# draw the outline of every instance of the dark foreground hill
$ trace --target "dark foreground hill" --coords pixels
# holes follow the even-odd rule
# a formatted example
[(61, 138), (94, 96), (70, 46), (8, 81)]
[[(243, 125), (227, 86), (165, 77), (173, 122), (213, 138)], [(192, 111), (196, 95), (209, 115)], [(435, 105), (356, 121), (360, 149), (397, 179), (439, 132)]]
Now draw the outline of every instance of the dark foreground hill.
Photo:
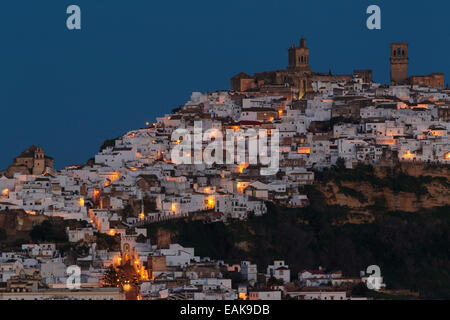
[[(311, 201), (311, 206), (299, 209), (283, 208), (268, 202), (268, 213), (260, 217), (250, 217), (248, 221), (224, 223), (205, 223), (201, 221), (180, 220), (150, 225), (149, 229), (152, 240), (163, 246), (171, 242), (177, 242), (185, 246), (195, 247), (197, 255), (220, 259), (230, 264), (250, 260), (257, 263), (259, 272), (264, 272), (267, 265), (277, 258), (283, 258), (289, 265), (293, 276), (303, 269), (322, 267), (332, 269), (341, 269), (345, 275), (358, 276), (360, 271), (373, 264), (379, 265), (388, 289), (408, 289), (419, 292), (422, 298), (450, 298), (450, 203), (448, 198), (439, 200), (445, 205), (428, 208), (424, 201), (433, 196), (428, 189), (437, 194), (436, 188), (440, 185), (441, 193), (448, 192), (448, 178), (434, 175), (411, 175), (405, 170), (395, 170), (388, 174), (384, 171), (382, 179), (373, 172), (373, 168), (360, 168), (352, 171), (330, 172), (318, 177), (318, 185), (309, 187), (305, 190)], [(352, 184), (384, 191), (376, 193), (377, 201), (368, 203), (366, 199), (373, 199), (374, 194), (366, 194), (349, 188), (345, 190), (348, 197), (361, 198), (356, 204), (367, 203), (362, 212), (371, 219), (354, 219), (355, 211), (352, 202), (346, 207), (342, 199), (336, 205), (328, 185), (350, 185), (346, 180), (353, 180)], [(421, 202), (413, 212), (410, 207), (402, 211), (392, 209), (383, 194), (410, 198), (410, 193)]]

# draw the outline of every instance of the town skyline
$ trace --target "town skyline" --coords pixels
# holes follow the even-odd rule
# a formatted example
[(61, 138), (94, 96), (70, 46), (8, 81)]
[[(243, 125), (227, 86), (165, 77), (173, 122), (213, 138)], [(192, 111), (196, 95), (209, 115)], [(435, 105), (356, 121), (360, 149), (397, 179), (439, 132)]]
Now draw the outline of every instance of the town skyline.
[[(165, 300), (233, 302), (239, 300), (388, 300), (449, 299), (450, 289), (448, 237), (450, 228), (450, 96), (448, 60), (444, 13), (427, 4), (368, 5), (367, 1), (315, 3), (243, 2), (221, 6), (209, 3), (181, 4), (174, 13), (171, 5), (139, 3), (122, 7), (119, 1), (96, 2), (81, 0), (76, 4), (29, 6), (21, 16), (14, 4), (0, 4), (0, 24), (16, 26), (7, 33), (0, 74), (0, 104), (4, 105), (0, 165), (0, 300), (140, 300), (154, 302)], [(188, 304), (181, 308), (168, 308), (182, 315), (220, 315), (221, 310)], [(66, 25), (59, 29), (61, 7), (67, 15)], [(432, 16), (424, 28), (413, 18)], [(246, 304), (253, 315), (261, 314), (257, 304)], [(267, 315), (272, 307), (267, 302), (261, 310)], [(1, 17), (5, 10), (19, 21)], [(29, 29), (19, 23), (25, 18)]]
[[(433, 72), (428, 75), (419, 75), (413, 74), (415, 75), (408, 74), (408, 69), (410, 66), (408, 62), (408, 57), (406, 57), (406, 71), (404, 71), (404, 78), (412, 79), (415, 78), (431, 78), (435, 74), (442, 74), (442, 80), (438, 82), (441, 84), (439, 88), (443, 88), (449, 84), (445, 82), (445, 74), (438, 72)], [(390, 63), (391, 61), (390, 68), (390, 79), (385, 83), (381, 83), (382, 86), (389, 86), (389, 83), (395, 82), (392, 77), (392, 58), (394, 55), (392, 54), (393, 46), (406, 46), (407, 49), (410, 43), (404, 42), (391, 42), (389, 45), (391, 54), (390, 55)], [(330, 68), (329, 74), (332, 78), (336, 78), (336, 80), (343, 76), (348, 76), (349, 80), (350, 80), (352, 76), (350, 72), (343, 74), (332, 74)], [(373, 78), (372, 76), (374, 71), (370, 69), (366, 69), (362, 70), (353, 69), (352, 72), (358, 72), (363, 73), (368, 71), (370, 74), (370, 82)], [(93, 157), (91, 156), (84, 162), (80, 163), (70, 162), (56, 168), (61, 169), (66, 166), (71, 165), (78, 165), (83, 164)], [(232, 88), (233, 84), (232, 76), (230, 88), (226, 89), (219, 89), (215, 91), (217, 92), (229, 90), (235, 90), (235, 88)], [(412, 83), (407, 82), (399, 83), (397, 84), (404, 85), (412, 85), (420, 82), (416, 80)], [(300, 38), (300, 47), (305, 45), (305, 38)], [(142, 128), (148, 127), (151, 122), (147, 120)], [(322, 74), (322, 76), (329, 77), (325, 72), (319, 73), (317, 74)], [(105, 143), (107, 140), (116, 139), (111, 137), (110, 137), (104, 140)], [(295, 48), (295, 43), (289, 48)], [(300, 90), (301, 94), (304, 94), (301, 88)], [(411, 69), (415, 70), (414, 64)], [(157, 117), (157, 116), (153, 119), (150, 120), (154, 121)], [(298, 84), (293, 86), (294, 87), (298, 87)], [(307, 64), (309, 68), (309, 59)], [(401, 49), (393, 49), (396, 51)], [(308, 69), (310, 73), (312, 70)], [(288, 64), (288, 70), (290, 67)], [(360, 76), (366, 76), (361, 74)], [(32, 143), (31, 146), (35, 146)], [(267, 72), (266, 70), (262, 72)], [(312, 73), (317, 73), (316, 71)], [(169, 112), (170, 110), (165, 110)], [(408, 53), (405, 55), (408, 56)], [(240, 87), (237, 91), (239, 91)], [(0, 161), (1, 164), (1, 158)]]
[[(5, 43), (9, 44), (2, 53), (5, 62), (0, 78), (1, 104), (9, 121), (0, 128), (1, 135), (11, 137), (1, 143), (0, 168), (4, 168), (22, 151), (31, 144), (42, 145), (47, 152), (54, 157), (57, 169), (73, 163), (83, 163), (97, 152), (104, 140), (114, 138), (134, 128), (139, 127), (187, 101), (191, 91), (205, 92), (229, 88), (229, 78), (241, 70), (251, 73), (266, 70), (285, 68), (285, 53), (288, 46), (302, 36), (306, 38), (311, 49), (311, 64), (314, 70), (322, 72), (349, 73), (354, 69), (373, 69), (375, 82), (389, 82), (388, 44), (393, 41), (409, 42), (411, 55), (410, 74), (425, 74), (440, 71), (450, 74), (445, 60), (446, 36), (437, 31), (445, 28), (443, 16), (449, 4), (437, 2), (432, 6), (411, 4), (403, 9), (407, 2), (382, 3), (383, 15), (382, 30), (370, 31), (364, 27), (366, 1), (356, 4), (329, 2), (325, 7), (316, 4), (288, 2), (277, 4), (268, 1), (256, 7), (231, 2), (229, 6), (221, 9), (225, 14), (213, 18), (203, 3), (183, 6), (188, 15), (157, 15), (155, 8), (149, 9), (146, 3), (127, 8), (116, 0), (108, 5), (81, 3), (86, 13), (86, 27), (77, 34), (71, 34), (57, 25), (65, 20), (57, 13), (60, 9), (49, 4), (21, 1), (25, 8), (19, 4), (0, 4), (1, 25), (4, 30), (14, 30), (25, 37), (15, 37), (10, 33), (5, 34)], [(257, 24), (252, 9), (264, 17), (271, 15), (284, 23), (271, 26), (261, 26), (262, 32), (240, 41), (238, 26), (230, 25), (225, 17), (232, 13), (243, 19), (246, 32), (251, 33), (251, 26)], [(414, 22), (426, 13), (432, 13), (435, 18), (432, 23), (422, 26)], [(326, 26), (338, 25), (339, 36), (332, 36)], [(168, 12), (168, 5), (158, 4), (160, 12)], [(211, 28), (204, 28), (202, 23), (194, 20), (201, 17)], [(24, 21), (30, 17), (34, 27), (29, 29)], [(175, 53), (180, 46), (185, 49), (181, 55)], [(150, 12), (150, 18), (144, 19), (143, 12)], [(129, 105), (133, 107), (126, 112), (120, 111)], [(160, 63), (165, 57), (171, 57), (167, 63)], [(161, 87), (159, 80), (170, 85)], [(134, 22), (128, 16), (137, 15)], [(158, 35), (155, 30), (167, 30)], [(120, 17), (116, 23), (112, 17)], [(207, 43), (198, 39), (209, 39)]]

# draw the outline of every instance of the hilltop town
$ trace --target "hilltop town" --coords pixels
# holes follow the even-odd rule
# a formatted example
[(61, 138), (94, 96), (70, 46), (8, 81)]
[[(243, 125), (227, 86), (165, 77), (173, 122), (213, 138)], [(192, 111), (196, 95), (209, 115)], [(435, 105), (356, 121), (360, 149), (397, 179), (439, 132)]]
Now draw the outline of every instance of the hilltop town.
[[(54, 160), (39, 146), (31, 146), (16, 158), (0, 177), (0, 299), (163, 299), (224, 300), (247, 299), (253, 300), (308, 299), (341, 300), (368, 298), (353, 291), (368, 281), (368, 274), (345, 274), (340, 270), (327, 270), (319, 266), (293, 274), (285, 257), (263, 267), (245, 259), (239, 263), (195, 255), (195, 248), (176, 243), (151, 243), (150, 226), (172, 221), (200, 221), (205, 224), (241, 222), (268, 214), (270, 205), (291, 210), (302, 210), (311, 204), (309, 188), (317, 183), (318, 176), (331, 169), (353, 170), (361, 165), (373, 167), (417, 164), (447, 168), (450, 163), (450, 89), (444, 85), (444, 73), (408, 76), (408, 43), (392, 43), (390, 47), (391, 83), (385, 85), (372, 81), (372, 70), (354, 70), (352, 74), (336, 75), (311, 71), (305, 38), (288, 49), (288, 65), (285, 70), (267, 71), (252, 75), (242, 72), (230, 78), (230, 90), (203, 93), (194, 92), (186, 103), (140, 128), (105, 142), (97, 154), (85, 164), (68, 166), (61, 170), (54, 170)], [(265, 164), (249, 161), (249, 136), (244, 137), (245, 159), (232, 163), (175, 163), (172, 151), (184, 143), (173, 135), (178, 128), (193, 133), (196, 123), (221, 135), (227, 131), (266, 130), (268, 136), (279, 138), (276, 173), (269, 175), (260, 174)], [(67, 289), (68, 267), (72, 265), (81, 267), (80, 286), (75, 290)], [(446, 188), (440, 206), (450, 205)], [(195, 155), (189, 153), (186, 157), (194, 159)], [(199, 149), (208, 148), (204, 142)]]

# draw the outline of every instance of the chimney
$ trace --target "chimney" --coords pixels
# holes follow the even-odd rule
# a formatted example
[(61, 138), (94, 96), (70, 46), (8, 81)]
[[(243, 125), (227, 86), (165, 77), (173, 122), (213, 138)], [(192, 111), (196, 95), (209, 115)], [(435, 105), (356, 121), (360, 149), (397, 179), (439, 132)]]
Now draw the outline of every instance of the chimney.
[(301, 48), (305, 48), (305, 40), (306, 39), (302, 38), (300, 40), (300, 46)]

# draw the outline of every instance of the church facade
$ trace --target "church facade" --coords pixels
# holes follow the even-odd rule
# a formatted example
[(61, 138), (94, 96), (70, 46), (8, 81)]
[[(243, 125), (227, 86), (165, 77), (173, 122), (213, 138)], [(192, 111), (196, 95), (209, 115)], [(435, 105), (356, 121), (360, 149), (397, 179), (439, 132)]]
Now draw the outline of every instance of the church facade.
[(37, 146), (32, 145), (23, 152), (17, 157), (14, 160), (13, 165), (9, 166), (6, 172), (8, 176), (12, 177), (15, 173), (26, 174), (40, 175), (44, 173), (47, 167), (53, 169), (53, 158), (46, 156), (42, 148)]
[(232, 77), (230, 83), (230, 87), (232, 91), (243, 92), (248, 92), (254, 90), (260, 90), (267, 86), (279, 85), (280, 86), (287, 86), (298, 89), (299, 96), (303, 96), (304, 94), (313, 90), (311, 83), (318, 80), (327, 81), (337, 81), (341, 80), (350, 81), (353, 75), (333, 75), (330, 73), (324, 73), (312, 72), (309, 62), (309, 48), (306, 47), (306, 40), (301, 38), (298, 46), (292, 45), (288, 50), (288, 67), (284, 70), (279, 70), (256, 73), (252, 76), (242, 72)]
[[(311, 71), (309, 60), (309, 48), (307, 48), (305, 39), (301, 38), (298, 46), (293, 44), (288, 50), (288, 65), (286, 69), (282, 70), (269, 71), (256, 73), (252, 76), (244, 72), (242, 72), (232, 77), (230, 81), (230, 90), (238, 92), (262, 92), (272, 87), (272, 92), (274, 86), (279, 88), (284, 87), (298, 91), (297, 99), (301, 97), (306, 93), (313, 91), (312, 82), (317, 81), (351, 81), (354, 75), (362, 79), (364, 83), (368, 83), (372, 82), (372, 70), (354, 70), (353, 74), (337, 75), (332, 75), (331, 72), (327, 73), (320, 73)], [(436, 88), (444, 88), (444, 73), (432, 73), (428, 75), (418, 75), (408, 76), (408, 67), (409, 63), (408, 52), (408, 43), (404, 42), (395, 42), (390, 44), (390, 74), (391, 84), (396, 85), (413, 85), (426, 86)]]

